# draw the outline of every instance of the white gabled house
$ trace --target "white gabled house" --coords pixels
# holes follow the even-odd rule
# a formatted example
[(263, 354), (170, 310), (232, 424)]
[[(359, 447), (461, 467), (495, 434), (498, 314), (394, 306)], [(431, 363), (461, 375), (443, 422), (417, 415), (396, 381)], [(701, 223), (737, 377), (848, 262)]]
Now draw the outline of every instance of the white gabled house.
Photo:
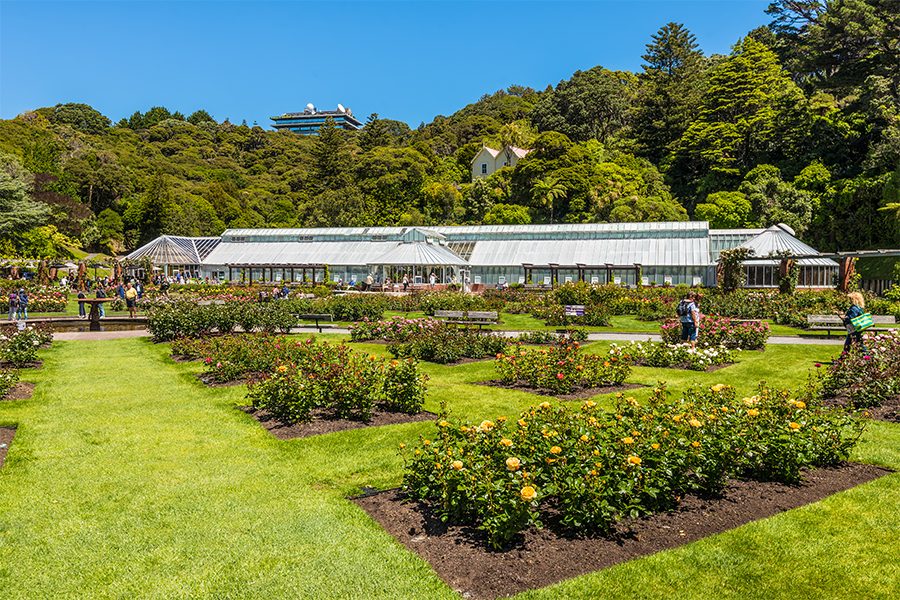
[(507, 146), (499, 150), (484, 146), (473, 159), (471, 166), (472, 178), (475, 179), (487, 177), (503, 167), (508, 166), (514, 167), (519, 159), (523, 158), (532, 150), (519, 148), (514, 146)]

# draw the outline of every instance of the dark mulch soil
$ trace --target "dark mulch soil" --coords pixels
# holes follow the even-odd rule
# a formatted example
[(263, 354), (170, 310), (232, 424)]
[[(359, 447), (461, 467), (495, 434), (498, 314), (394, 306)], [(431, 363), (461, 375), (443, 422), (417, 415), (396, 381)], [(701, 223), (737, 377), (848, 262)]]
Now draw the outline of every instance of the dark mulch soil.
[(610, 386), (586, 388), (579, 388), (572, 392), (567, 394), (559, 394), (552, 390), (541, 388), (533, 388), (523, 382), (512, 384), (508, 384), (500, 380), (490, 380), (488, 381), (480, 382), (480, 385), (523, 391), (541, 395), (554, 397), (560, 400), (567, 401), (586, 399), (602, 394), (606, 394), (640, 388), (647, 386), (640, 384), (624, 384), (616, 386)]
[(11, 444), (16, 432), (16, 428), (12, 427), (0, 427), (0, 467), (2, 467)]
[[(870, 418), (878, 420), (896, 423), (900, 423), (900, 394), (882, 402), (879, 406), (866, 408), (865, 410)], [(845, 408), (850, 405), (848, 397), (840, 397), (825, 399), (823, 404)]]
[(251, 407), (243, 407), (240, 409), (254, 417), (275, 437), (282, 440), (301, 438), (347, 430), (370, 427), (425, 421), (431, 421), (437, 418), (436, 414), (425, 411), (414, 414), (392, 412), (376, 409), (373, 413), (371, 420), (367, 421), (348, 419), (337, 419), (324, 410), (312, 410), (312, 420), (308, 423), (289, 425), (284, 424), (264, 410), (258, 410)]
[(32, 361), (21, 364), (15, 364), (8, 361), (0, 361), (0, 368), (5, 369), (11, 368), (24, 369), (40, 369), (43, 365), (43, 360), (38, 360), (36, 361)]
[(206, 385), (210, 387), (228, 387), (246, 384), (250, 379), (249, 377), (231, 381), (221, 382), (216, 380), (211, 373), (200, 373), (196, 377)]
[(407, 548), (423, 557), (446, 583), (465, 597), (491, 599), (545, 586), (643, 556), (669, 549), (807, 504), (880, 477), (891, 471), (879, 467), (851, 463), (838, 468), (818, 469), (806, 473), (802, 484), (795, 486), (747, 481), (732, 481), (723, 497), (712, 499), (687, 497), (678, 510), (641, 519), (623, 521), (615, 534), (605, 537), (572, 537), (549, 522), (544, 530), (528, 530), (513, 547), (502, 551), (490, 551), (479, 532), (472, 527), (448, 526), (435, 517), (425, 506), (408, 500), (397, 489), (353, 499), (358, 505)]
[(32, 398), (35, 387), (35, 384), (30, 382), (19, 382), (9, 390), (0, 400), (6, 401), (21, 400), (26, 400)]
[(179, 363), (193, 362), (199, 360), (198, 358), (195, 358), (184, 355), (171, 355), (171, 358), (174, 362)]

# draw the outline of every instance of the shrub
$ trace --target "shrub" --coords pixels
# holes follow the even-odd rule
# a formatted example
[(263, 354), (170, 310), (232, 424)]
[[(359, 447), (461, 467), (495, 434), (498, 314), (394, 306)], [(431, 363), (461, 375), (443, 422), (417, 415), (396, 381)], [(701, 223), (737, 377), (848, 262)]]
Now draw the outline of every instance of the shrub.
[[(713, 347), (722, 346), (733, 349), (750, 350), (764, 349), (770, 333), (769, 325), (765, 321), (749, 322), (734, 322), (728, 318), (709, 315), (703, 315), (701, 319), (697, 342), (700, 347)], [(661, 324), (661, 334), (664, 342), (672, 345), (680, 343), (681, 324), (678, 320), (672, 319)]]
[(733, 351), (723, 346), (700, 348), (693, 348), (688, 345), (678, 344), (655, 343), (649, 342), (631, 342), (622, 346), (613, 343), (608, 354), (632, 362), (636, 365), (664, 368), (677, 368), (701, 371), (705, 370), (712, 366), (730, 364), (734, 362)]
[(523, 385), (537, 389), (545, 389), (557, 394), (569, 393), (578, 388), (588, 388), (622, 384), (631, 372), (627, 361), (617, 356), (606, 357), (583, 353), (578, 342), (561, 342), (549, 348), (530, 349), (520, 346), (497, 356), (496, 368), (501, 381), (511, 385)]
[(393, 412), (417, 413), (424, 404), (426, 376), (419, 373), (416, 360), (390, 361), (353, 352), (345, 345), (316, 344), (306, 343), (292, 346), (290, 361), (278, 365), (261, 380), (251, 385), (248, 395), (254, 407), (267, 410), (282, 422), (289, 424), (310, 421), (313, 409), (322, 409), (334, 417), (369, 420), (376, 405)]
[(852, 405), (859, 407), (868, 407), (877, 406), (893, 396), (900, 395), (900, 329), (885, 333), (865, 336), (866, 350), (854, 345), (849, 352), (843, 353), (830, 365), (820, 368), (817, 375), (818, 385), (816, 395), (823, 398), (844, 398)]
[(19, 379), (18, 371), (11, 369), (0, 369), (0, 399), (4, 398), (9, 391), (18, 383)]
[(473, 525), (484, 532), (491, 547), (502, 547), (527, 526), (540, 526), (542, 514), (553, 510), (562, 524), (578, 534), (610, 531), (617, 520), (675, 508), (686, 493), (713, 494), (721, 492), (731, 476), (796, 483), (804, 467), (832, 465), (846, 459), (862, 429), (862, 423), (846, 412), (806, 404), (785, 392), (761, 389), (755, 397), (736, 399), (733, 388), (719, 384), (710, 388), (691, 388), (678, 401), (670, 402), (664, 388), (659, 386), (645, 405), (619, 394), (613, 414), (589, 400), (579, 408), (553, 407), (547, 402), (523, 412), (515, 422), (501, 418), (483, 421), (477, 426), (453, 423), (442, 417), (432, 438), (421, 438), (419, 444), (404, 453), (405, 467), (403, 488), (411, 497), (427, 503), (444, 521)]
[(38, 360), (37, 350), (41, 347), (49, 344), (52, 339), (52, 332), (48, 327), (34, 326), (28, 326), (20, 330), (14, 325), (3, 328), (0, 332), (0, 360), (16, 367), (23, 367)]
[(496, 355), (506, 348), (508, 340), (502, 336), (470, 329), (453, 327), (445, 324), (441, 324), (409, 338), (408, 341), (389, 344), (388, 350), (396, 358), (413, 358), (443, 364), (454, 362), (463, 358), (478, 359)]
[(371, 321), (366, 319), (357, 322), (350, 326), (351, 336), (351, 341), (384, 340), (391, 342), (404, 342), (414, 337), (447, 326), (442, 322), (431, 318), (411, 319), (400, 317), (395, 317), (388, 320)]

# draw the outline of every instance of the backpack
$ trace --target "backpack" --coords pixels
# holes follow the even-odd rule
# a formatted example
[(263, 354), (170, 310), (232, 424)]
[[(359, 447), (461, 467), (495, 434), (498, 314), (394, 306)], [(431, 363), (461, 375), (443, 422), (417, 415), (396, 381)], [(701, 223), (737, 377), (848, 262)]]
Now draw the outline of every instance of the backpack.
[(682, 299), (676, 308), (676, 315), (680, 317), (687, 316), (690, 312), (690, 306), (692, 302), (686, 299)]

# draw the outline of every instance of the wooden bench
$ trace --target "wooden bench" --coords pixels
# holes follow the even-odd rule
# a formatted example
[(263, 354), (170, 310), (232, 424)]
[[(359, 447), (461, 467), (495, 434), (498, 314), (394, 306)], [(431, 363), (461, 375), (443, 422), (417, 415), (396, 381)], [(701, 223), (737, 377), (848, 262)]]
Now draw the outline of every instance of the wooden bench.
[(299, 322), (308, 321), (313, 321), (319, 333), (322, 333), (322, 328), (332, 328), (336, 326), (332, 324), (323, 325), (322, 322), (333, 322), (333, 315), (329, 314), (295, 314), (294, 316)]
[(447, 323), (461, 325), (476, 325), (480, 329), (486, 325), (493, 325), (498, 323), (499, 317), (498, 313), (494, 311), (468, 311), (436, 310), (434, 314), (435, 318), (444, 319)]
[[(807, 315), (807, 329), (811, 331), (825, 331), (829, 338), (832, 330), (839, 330), (846, 334), (846, 327), (842, 319), (837, 315)], [(895, 323), (895, 317), (891, 315), (872, 315), (873, 323), (877, 325), (886, 325)], [(864, 331), (871, 332), (882, 332), (889, 331), (891, 328), (873, 326)]]

